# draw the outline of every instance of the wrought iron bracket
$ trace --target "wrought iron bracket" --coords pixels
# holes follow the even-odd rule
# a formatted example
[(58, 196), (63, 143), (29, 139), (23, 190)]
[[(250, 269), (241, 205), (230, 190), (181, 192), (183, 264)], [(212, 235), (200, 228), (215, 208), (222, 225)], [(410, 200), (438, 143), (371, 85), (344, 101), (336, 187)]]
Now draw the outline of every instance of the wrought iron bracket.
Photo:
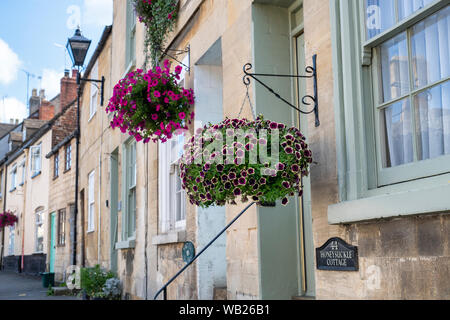
[[(308, 114), (315, 113), (315, 125), (316, 127), (320, 126), (319, 113), (318, 97), (317, 84), (317, 55), (315, 54), (312, 58), (313, 62), (313, 66), (307, 66), (305, 69), (306, 75), (291, 75), (269, 74), (249, 73), (251, 72), (247, 72), (252, 69), (252, 64), (248, 63), (244, 65), (243, 69), (244, 73), (243, 82), (247, 87), (250, 83), (252, 78), (273, 94), (279, 99), (294, 109), (303, 114)], [(314, 82), (314, 95), (306, 95), (299, 101), (299, 105), (303, 105), (310, 106), (311, 104), (315, 105), (313, 109), (309, 111), (305, 111), (294, 105), (282, 97), (270, 87), (259, 79), (256, 77), (273, 77), (296, 78), (312, 78)], [(312, 102), (308, 102), (309, 99)]]
[[(82, 81), (89, 82), (93, 82), (93, 83), (101, 92), (101, 101), (100, 105), (103, 106), (104, 104), (104, 92), (105, 78), (106, 77), (102, 76), (101, 80), (84, 78), (81, 77), (79, 72), (78, 71), (77, 78), (77, 84), (80, 85)], [(101, 87), (99, 88), (97, 84), (95, 83), (100, 83)]]
[[(190, 73), (190, 45), (189, 45), (183, 50), (172, 49), (168, 48), (164, 50), (160, 49), (159, 48), (160, 52), (161, 50), (162, 56), (166, 56), (174, 60), (184, 67), (186, 71), (189, 75)], [(177, 59), (176, 56), (184, 54), (186, 54), (187, 52), (188, 58), (188, 65), (186, 65), (182, 62)], [(168, 52), (174, 52), (173, 54), (169, 54)]]

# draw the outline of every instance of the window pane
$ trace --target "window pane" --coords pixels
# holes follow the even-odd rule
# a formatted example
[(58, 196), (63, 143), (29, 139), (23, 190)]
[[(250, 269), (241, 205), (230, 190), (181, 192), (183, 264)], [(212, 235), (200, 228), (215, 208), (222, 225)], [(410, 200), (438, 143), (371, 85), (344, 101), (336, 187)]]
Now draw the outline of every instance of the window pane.
[(42, 252), (43, 250), (43, 246), (44, 230), (43, 226), (41, 213), (38, 213), (36, 218), (39, 222), (36, 226), (36, 251), (38, 252)]
[(366, 21), (367, 35), (369, 39), (385, 31), (390, 28), (394, 25), (396, 21), (395, 14), (395, 1), (387, 0), (366, 0)]
[(382, 101), (386, 102), (399, 97), (409, 92), (409, 77), (408, 54), (407, 48), (406, 33), (403, 33), (384, 43), (380, 46), (381, 66), (382, 88), (383, 86), (382, 95)]
[(419, 94), (414, 97), (414, 101), (416, 116), (418, 160), (422, 160), (434, 158), (446, 154), (450, 154), (450, 80), (442, 84), (434, 87)]
[(179, 221), (183, 220), (182, 213), (182, 203), (183, 199), (182, 198), (182, 194), (181, 192), (177, 192), (176, 195), (176, 221)]
[(10, 226), (9, 229), (9, 249), (8, 251), (9, 255), (14, 255), (14, 251), (15, 237), (15, 230), (14, 226)]
[(381, 111), (381, 119), (382, 133), (384, 133), (384, 137), (382, 139), (384, 145), (382, 149), (383, 153), (383, 167), (393, 167), (407, 163), (412, 162), (414, 158), (413, 155), (412, 129), (411, 120), (411, 113), (409, 99), (404, 99), (385, 108)]
[(411, 15), (415, 12), (425, 7), (429, 4), (433, 2), (435, 0), (398, 0), (398, 5), (399, 19), (401, 20)]
[(135, 230), (135, 220), (136, 200), (136, 189), (132, 189), (129, 191), (128, 200), (128, 235), (129, 237), (133, 235)]
[(91, 203), (89, 206), (88, 226), (88, 231), (93, 231), (94, 229), (94, 203)]
[(412, 30), (412, 35), (411, 42), (413, 62), (414, 82), (414, 87), (419, 88), (439, 80), (450, 76), (450, 57), (449, 53), (450, 39), (450, 6), (447, 7), (414, 26)]

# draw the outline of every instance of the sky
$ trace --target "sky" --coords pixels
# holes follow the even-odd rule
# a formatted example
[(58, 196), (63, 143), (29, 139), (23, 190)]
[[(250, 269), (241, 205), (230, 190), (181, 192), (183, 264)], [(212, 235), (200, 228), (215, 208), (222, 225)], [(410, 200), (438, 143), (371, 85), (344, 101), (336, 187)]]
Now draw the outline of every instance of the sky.
[(70, 58), (65, 48), (68, 39), (74, 35), (75, 29), (79, 24), (83, 35), (92, 41), (85, 63), (87, 65), (91, 56), (94, 52), (105, 26), (112, 24), (113, 6), (112, 0), (0, 0), (0, 121), (9, 123), (11, 119), (18, 119), (20, 123), (28, 114), (27, 107), (27, 77), (29, 80), (28, 93), (30, 97), (33, 88), (46, 90), (46, 99), (50, 100), (59, 93), (60, 81), (65, 69), (70, 69), (72, 65)]

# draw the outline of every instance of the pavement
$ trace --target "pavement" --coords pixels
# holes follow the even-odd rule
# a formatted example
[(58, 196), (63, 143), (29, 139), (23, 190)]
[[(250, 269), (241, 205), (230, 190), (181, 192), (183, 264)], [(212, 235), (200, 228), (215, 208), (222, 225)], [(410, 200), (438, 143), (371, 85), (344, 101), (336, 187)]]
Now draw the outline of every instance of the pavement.
[(42, 286), (42, 281), (40, 276), (32, 276), (10, 272), (0, 271), (0, 300), (80, 300), (75, 296), (47, 296), (47, 289)]

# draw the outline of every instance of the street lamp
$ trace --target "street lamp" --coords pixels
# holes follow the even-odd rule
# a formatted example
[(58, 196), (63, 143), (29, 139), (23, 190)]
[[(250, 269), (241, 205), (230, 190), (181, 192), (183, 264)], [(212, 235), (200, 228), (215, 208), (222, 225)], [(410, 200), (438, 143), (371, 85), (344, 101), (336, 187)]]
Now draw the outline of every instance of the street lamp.
[(82, 36), (81, 32), (79, 28), (77, 28), (73, 37), (68, 39), (66, 47), (73, 62), (74, 66), (82, 67), (84, 63), (87, 53), (92, 41)]
[[(75, 197), (74, 220), (74, 225), (73, 258), (72, 256), (73, 265), (76, 265), (77, 237), (77, 226), (78, 204), (78, 192), (79, 186), (78, 182), (79, 178), (79, 155), (80, 133), (80, 111), (81, 81), (101, 83), (101, 106), (103, 106), (104, 94), (104, 85), (105, 79), (103, 75), (101, 79), (102, 80), (82, 78), (80, 74), (80, 71), (83, 66), (89, 48), (92, 41), (84, 37), (83, 37), (79, 28), (77, 28), (73, 37), (69, 38), (66, 46), (74, 66), (78, 67), (77, 80), (78, 89), (77, 92), (77, 128), (75, 136), (76, 140), (76, 159), (75, 166), (76, 164), (75, 173)], [(84, 259), (82, 259), (82, 265), (84, 268)]]

